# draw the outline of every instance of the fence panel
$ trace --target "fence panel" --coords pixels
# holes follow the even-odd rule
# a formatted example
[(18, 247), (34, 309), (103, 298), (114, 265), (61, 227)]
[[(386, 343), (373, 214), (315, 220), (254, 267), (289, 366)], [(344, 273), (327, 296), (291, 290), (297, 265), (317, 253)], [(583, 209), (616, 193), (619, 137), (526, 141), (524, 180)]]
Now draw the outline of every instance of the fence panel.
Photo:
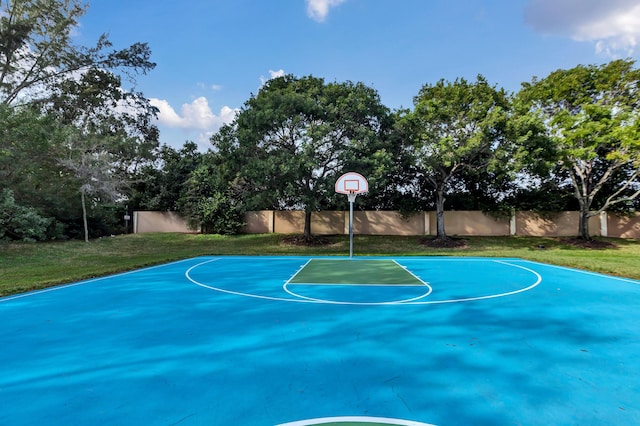
[(640, 213), (636, 213), (632, 216), (621, 216), (613, 214), (607, 214), (607, 236), (619, 238), (640, 238)]
[[(576, 236), (579, 235), (579, 217), (580, 213), (576, 211), (568, 211), (546, 215), (541, 215), (534, 212), (516, 212), (516, 235), (529, 236), (554, 237)], [(597, 215), (589, 219), (589, 228), (592, 236), (601, 236), (600, 218)]]
[(198, 230), (191, 229), (189, 227), (184, 219), (174, 212), (142, 211), (134, 211), (133, 221), (134, 233), (168, 232), (189, 233), (198, 232)]
[[(353, 228), (355, 234), (370, 235), (424, 235), (425, 229), (424, 213), (419, 213), (406, 217), (402, 217), (400, 213), (396, 211), (356, 211), (354, 214)], [(348, 221), (348, 211), (346, 220)]]
[[(510, 235), (510, 218), (506, 217), (495, 217), (480, 211), (444, 211), (445, 229), (446, 235), (469, 236), (506, 236)], [(437, 232), (436, 212), (428, 212), (430, 229), (429, 233), (436, 236)]]
[[(511, 235), (553, 237), (578, 236), (579, 212), (564, 212), (542, 216), (533, 212), (516, 212), (513, 218), (495, 217), (479, 211), (445, 211), (445, 229), (448, 235), (471, 236), (496, 236)], [(436, 212), (420, 212), (404, 218), (396, 211), (354, 211), (354, 233), (364, 235), (436, 235)], [(246, 213), (246, 224), (242, 232), (249, 233), (301, 234), (304, 230), (304, 211), (255, 211)], [(630, 216), (619, 216), (611, 213), (590, 218), (589, 226), (591, 235), (635, 239), (640, 238), (640, 213)], [(133, 217), (134, 233), (157, 232), (179, 232), (190, 233), (198, 231), (188, 227), (185, 220), (173, 212), (135, 211)], [(348, 234), (349, 211), (323, 211), (312, 213), (312, 234), (319, 235)]]

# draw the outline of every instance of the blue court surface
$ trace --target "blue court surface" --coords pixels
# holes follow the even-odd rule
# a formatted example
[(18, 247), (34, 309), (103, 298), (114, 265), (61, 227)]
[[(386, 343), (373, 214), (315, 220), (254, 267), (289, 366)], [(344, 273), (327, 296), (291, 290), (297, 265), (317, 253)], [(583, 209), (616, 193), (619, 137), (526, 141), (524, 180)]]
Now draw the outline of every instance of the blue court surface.
[[(304, 281), (304, 269), (309, 257), (223, 257), (197, 258), (0, 299), (0, 424), (5, 425), (450, 425), (640, 425), (640, 282), (515, 259), (410, 257), (387, 258), (416, 280), (396, 283), (361, 282), (356, 285)], [(337, 276), (362, 258), (345, 259), (335, 266)]]

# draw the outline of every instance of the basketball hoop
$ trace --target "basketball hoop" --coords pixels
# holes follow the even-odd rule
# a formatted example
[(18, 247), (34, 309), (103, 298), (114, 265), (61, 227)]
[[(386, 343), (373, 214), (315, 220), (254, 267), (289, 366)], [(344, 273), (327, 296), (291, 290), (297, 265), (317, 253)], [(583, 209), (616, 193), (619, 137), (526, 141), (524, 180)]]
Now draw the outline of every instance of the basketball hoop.
[(353, 255), (353, 208), (357, 195), (368, 192), (368, 181), (361, 175), (354, 172), (348, 172), (339, 177), (335, 185), (335, 191), (338, 193), (347, 195), (350, 206), (349, 226), (350, 248), (350, 259)]
[(359, 194), (368, 192), (368, 182), (363, 176), (358, 173), (354, 172), (348, 172), (339, 177), (335, 185), (335, 192), (348, 195), (352, 193)]

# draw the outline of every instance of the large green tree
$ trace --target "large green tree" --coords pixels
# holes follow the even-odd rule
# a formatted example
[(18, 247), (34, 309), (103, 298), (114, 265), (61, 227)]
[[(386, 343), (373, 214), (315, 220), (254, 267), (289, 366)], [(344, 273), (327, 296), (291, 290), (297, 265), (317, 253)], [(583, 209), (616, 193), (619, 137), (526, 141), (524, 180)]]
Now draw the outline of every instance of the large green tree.
[(554, 143), (553, 164), (557, 167), (556, 174), (560, 176), (566, 175), (580, 208), (579, 237), (590, 240), (589, 218), (615, 206), (625, 205), (629, 207), (640, 195), (640, 70), (634, 68), (634, 62), (630, 60), (617, 60), (600, 66), (590, 65), (555, 71), (543, 79), (534, 78), (531, 83), (524, 83), (518, 97), (527, 107), (528, 112), (543, 125), (545, 135)]
[(87, 217), (87, 205), (88, 199), (96, 203), (101, 200), (114, 201), (121, 195), (122, 187), (128, 183), (117, 176), (114, 170), (111, 155), (104, 147), (105, 138), (98, 137), (96, 141), (83, 134), (74, 134), (68, 138), (70, 147), (69, 152), (69, 157), (60, 161), (61, 165), (76, 179), (81, 202), (84, 237), (85, 242), (89, 242), (89, 229)]
[(154, 163), (146, 164), (136, 175), (131, 187), (130, 206), (135, 209), (169, 211), (179, 211), (181, 207), (181, 198), (185, 197), (186, 189), (185, 185), (190, 178), (190, 174), (202, 164), (205, 154), (198, 151), (198, 145), (194, 142), (189, 141), (184, 143), (182, 148), (177, 149), (164, 145), (159, 149)]
[(460, 178), (463, 173), (470, 174), (485, 170), (497, 170), (505, 164), (510, 156), (511, 145), (507, 125), (508, 114), (510, 106), (508, 97), (505, 91), (489, 84), (484, 77), (478, 76), (474, 83), (460, 78), (451, 83), (441, 79), (435, 85), (425, 84), (414, 100), (414, 110), (402, 117), (400, 127), (407, 140), (407, 153), (412, 159), (415, 170), (414, 181), (426, 186), (425, 192), (432, 191), (436, 194), (437, 240), (444, 240), (448, 238), (445, 231), (444, 210), (447, 196), (457, 189), (454, 185), (464, 183)]
[[(43, 103), (54, 101), (61, 102), (62, 86), (76, 80), (86, 78), (96, 81), (100, 80), (104, 83), (111, 79), (111, 74), (103, 71), (127, 74), (142, 72), (146, 72), (156, 65), (150, 61), (150, 51), (146, 43), (136, 43), (127, 48), (118, 50), (114, 49), (106, 34), (101, 36), (94, 47), (76, 46), (73, 41), (72, 33), (78, 26), (79, 20), (85, 13), (89, 3), (79, 0), (48, 0), (42, 1), (22, 0), (0, 1), (0, 103), (8, 104), (23, 103)], [(84, 100), (90, 104), (99, 98), (93, 93), (85, 93)], [(74, 89), (65, 91), (73, 93)]]
[[(109, 150), (122, 172), (134, 170), (150, 158), (158, 143), (158, 132), (152, 121), (157, 111), (142, 93), (135, 91), (136, 76), (152, 70), (156, 65), (150, 61), (151, 51), (146, 43), (136, 43), (124, 49), (114, 49), (106, 34), (101, 35), (93, 47), (78, 46), (74, 42), (72, 34), (79, 25), (79, 20), (86, 12), (89, 3), (81, 0), (52, 0), (42, 1), (15, 0), (0, 2), (0, 104), (21, 108), (30, 107), (53, 116), (59, 124), (77, 127), (88, 135), (104, 135), (110, 142)], [(133, 87), (125, 89), (125, 81)]]
[(193, 229), (199, 229), (205, 233), (228, 234), (237, 234), (244, 225), (244, 215), (246, 211), (246, 205), (243, 195), (242, 186), (238, 184), (238, 179), (231, 176), (226, 175), (222, 163), (226, 160), (216, 153), (209, 152), (198, 167), (191, 172), (183, 188), (183, 193), (180, 199), (180, 212)]
[[(0, 105), (0, 189), (10, 189), (17, 205), (36, 209), (43, 216), (63, 220), (73, 217), (73, 213), (69, 207), (68, 199), (75, 198), (73, 187), (75, 187), (73, 180), (62, 171), (63, 167), (58, 162), (60, 147), (65, 139), (58, 123), (51, 116), (43, 116), (40, 112), (24, 108), (12, 108), (6, 105)], [(50, 237), (60, 237), (60, 235), (50, 235)]]
[[(71, 199), (79, 186), (79, 176), (69, 162), (80, 157), (76, 153), (103, 160), (109, 158), (109, 173), (121, 180), (130, 180), (142, 166), (152, 160), (157, 143), (158, 131), (152, 123), (156, 111), (142, 94), (134, 90), (136, 76), (148, 72), (156, 65), (150, 61), (150, 50), (145, 43), (136, 43), (124, 49), (114, 49), (107, 36), (103, 34), (92, 48), (74, 44), (73, 34), (88, 6), (86, 2), (78, 0), (0, 1), (0, 163), (2, 167), (3, 185), (12, 190), (16, 203), (36, 208), (46, 216), (52, 216), (63, 222), (72, 222), (79, 216), (70, 211)], [(77, 138), (67, 139), (68, 134), (82, 135)], [(131, 88), (124, 89), (125, 80), (131, 84)], [(93, 141), (81, 146), (81, 141)], [(123, 199), (124, 192), (117, 197)]]
[(215, 150), (235, 159), (236, 169), (240, 177), (238, 185), (252, 188), (254, 202), (252, 207), (263, 208), (302, 208), (305, 212), (304, 236), (308, 239), (312, 238), (311, 221), (312, 212), (326, 207), (334, 197), (334, 184), (338, 176), (357, 163), (355, 159), (374, 159), (381, 149), (381, 136), (385, 129), (389, 115), (388, 110), (381, 103), (376, 91), (360, 83), (325, 83), (323, 79), (310, 76), (301, 78), (288, 75), (270, 81), (255, 95), (248, 100), (234, 122), (222, 129), (212, 140)]

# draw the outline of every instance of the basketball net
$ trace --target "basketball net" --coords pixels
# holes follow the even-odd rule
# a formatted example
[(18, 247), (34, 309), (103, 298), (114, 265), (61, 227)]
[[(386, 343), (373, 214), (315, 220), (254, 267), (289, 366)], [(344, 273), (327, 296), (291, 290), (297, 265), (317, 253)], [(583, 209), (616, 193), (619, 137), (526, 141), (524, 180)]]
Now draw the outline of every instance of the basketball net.
[(347, 194), (348, 196), (348, 200), (350, 203), (354, 203), (356, 199), (357, 195), (357, 193), (353, 191), (351, 191)]

